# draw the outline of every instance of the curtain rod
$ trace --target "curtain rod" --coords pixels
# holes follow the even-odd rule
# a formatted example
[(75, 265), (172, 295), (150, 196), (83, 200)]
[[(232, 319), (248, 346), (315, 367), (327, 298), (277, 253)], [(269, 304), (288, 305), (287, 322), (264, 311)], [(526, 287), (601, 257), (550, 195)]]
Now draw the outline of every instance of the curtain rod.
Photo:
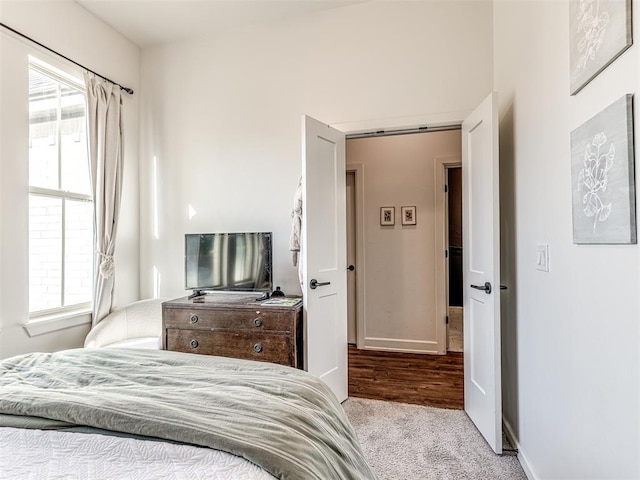
[(96, 72), (86, 67), (62, 54), (50, 48), (5, 24), (0, 22), (0, 26), (29, 41), (66, 60), (87, 71), (92, 73), (109, 82), (117, 86), (122, 90), (131, 95), (134, 93), (133, 89), (123, 86)]

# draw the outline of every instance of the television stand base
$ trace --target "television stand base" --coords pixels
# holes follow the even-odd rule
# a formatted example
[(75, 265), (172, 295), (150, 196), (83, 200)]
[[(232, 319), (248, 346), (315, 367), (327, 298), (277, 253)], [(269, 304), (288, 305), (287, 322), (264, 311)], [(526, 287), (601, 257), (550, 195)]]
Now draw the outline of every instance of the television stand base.
[(192, 299), (198, 297), (200, 297), (206, 295), (206, 293), (202, 290), (193, 290), (192, 294), (188, 296), (188, 299)]
[(261, 296), (255, 299), (255, 301), (261, 301), (268, 300), (270, 297), (270, 292), (264, 292)]

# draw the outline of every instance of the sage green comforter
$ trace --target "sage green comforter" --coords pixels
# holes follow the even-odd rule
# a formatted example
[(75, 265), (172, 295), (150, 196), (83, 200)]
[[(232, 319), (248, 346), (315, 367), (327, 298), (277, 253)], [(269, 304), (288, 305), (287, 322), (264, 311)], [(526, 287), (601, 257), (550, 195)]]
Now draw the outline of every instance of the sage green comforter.
[(0, 361), (0, 415), (0, 425), (27, 428), (43, 428), (88, 427), (215, 448), (246, 458), (281, 479), (375, 479), (375, 475), (366, 464), (354, 433), (339, 403), (324, 383), (303, 371), (272, 364), (163, 351), (120, 349), (77, 349), (48, 354), (38, 353), (19, 356)]

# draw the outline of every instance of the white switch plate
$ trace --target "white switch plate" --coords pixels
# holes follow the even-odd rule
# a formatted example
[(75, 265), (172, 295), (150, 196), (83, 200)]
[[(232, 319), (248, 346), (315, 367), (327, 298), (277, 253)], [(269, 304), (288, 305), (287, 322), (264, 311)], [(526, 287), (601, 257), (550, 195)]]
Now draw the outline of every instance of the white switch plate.
[(536, 270), (548, 272), (549, 270), (549, 244), (538, 244), (536, 247)]

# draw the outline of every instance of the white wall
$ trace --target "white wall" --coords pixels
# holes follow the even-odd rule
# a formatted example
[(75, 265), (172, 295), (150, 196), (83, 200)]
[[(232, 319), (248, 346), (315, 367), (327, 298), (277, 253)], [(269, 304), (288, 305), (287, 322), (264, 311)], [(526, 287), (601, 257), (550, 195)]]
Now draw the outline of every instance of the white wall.
[[(0, 282), (0, 329), (0, 358), (29, 351), (50, 351), (81, 346), (89, 325), (83, 325), (29, 338), (22, 325), (28, 318), (28, 54), (35, 54), (49, 63), (61, 61), (0, 28), (0, 65), (2, 73), (0, 84), (0, 191), (1, 199), (0, 222), (1, 241)], [(139, 86), (139, 49), (71, 0), (26, 2), (2, 0), (0, 4), (0, 21), (98, 72), (135, 89)], [(139, 299), (138, 190), (138, 139), (139, 105), (137, 94), (124, 100), (125, 168), (123, 190), (123, 203), (115, 257), (117, 273), (115, 297), (115, 305), (121, 305)]]
[[(494, 86), (501, 96), (501, 155), (503, 254), (503, 283), (509, 285), (503, 312), (504, 414), (520, 444), (521, 459), (534, 479), (640, 479), (640, 393), (639, 282), (640, 258), (638, 246), (574, 245), (572, 239), (570, 132), (626, 93), (638, 93), (639, 46), (635, 45), (574, 97), (569, 96), (569, 1), (530, 1), (497, 1), (494, 6)], [(535, 244), (550, 244), (550, 273), (535, 271)], [(634, 20), (634, 37), (638, 39), (638, 15)], [(634, 1), (634, 12), (638, 12), (639, 3)]]
[[(296, 270), (291, 265), (288, 245), (292, 199), (301, 171), (301, 117), (304, 113), (338, 126), (355, 122), (411, 124), (417, 116), (459, 120), (488, 94), (492, 85), (491, 2), (441, 2), (369, 2), (234, 32), (222, 38), (208, 38), (144, 50), (142, 54), (142, 96), (141, 171), (147, 173), (141, 177), (141, 285), (143, 297), (154, 294), (154, 284), (161, 296), (183, 295), (183, 240), (185, 232), (238, 231), (274, 231), (274, 282), (290, 294), (300, 293)], [(157, 181), (154, 188), (154, 159), (157, 166)], [(189, 207), (196, 213), (190, 218)]]
[[(446, 298), (441, 294), (444, 280), (439, 273), (444, 267), (444, 225), (436, 209), (443, 208), (436, 200), (444, 185), (444, 167), (436, 165), (437, 159), (447, 159), (448, 163), (461, 161), (461, 130), (450, 131), (346, 140), (347, 165), (361, 164), (362, 186), (364, 200), (363, 217), (362, 247), (364, 252), (364, 265), (357, 265), (356, 275), (364, 284), (364, 328), (360, 347), (417, 352), (446, 353), (444, 316), (446, 312)], [(380, 208), (384, 206), (395, 207), (395, 226), (380, 226)], [(401, 206), (416, 206), (416, 225), (402, 226)]]

